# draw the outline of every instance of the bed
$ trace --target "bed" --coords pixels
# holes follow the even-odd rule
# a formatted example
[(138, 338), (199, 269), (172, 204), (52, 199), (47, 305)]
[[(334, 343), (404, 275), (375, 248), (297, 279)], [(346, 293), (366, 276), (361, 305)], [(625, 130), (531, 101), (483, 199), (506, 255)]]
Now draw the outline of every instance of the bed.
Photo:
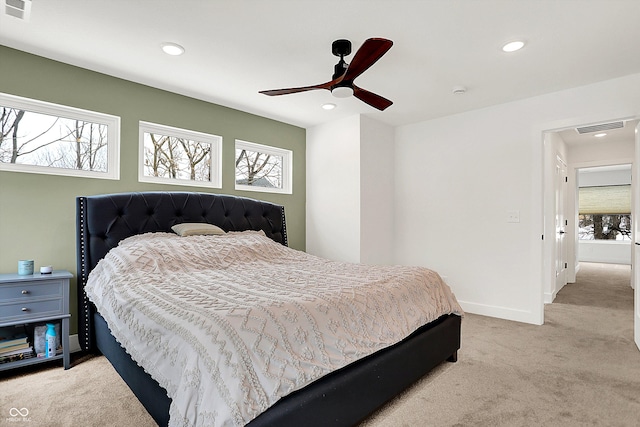
[[(85, 289), (89, 275), (99, 262), (123, 240), (147, 233), (170, 233), (172, 226), (182, 223), (207, 223), (216, 225), (228, 232), (256, 232), (283, 246), (288, 246), (284, 207), (272, 203), (227, 195), (186, 192), (144, 192), (77, 197), (77, 242), (79, 321), (79, 340), (83, 350), (103, 353), (160, 427), (169, 425), (169, 409), (172, 402), (158, 382), (134, 361), (112, 334), (107, 323), (88, 298)], [(457, 314), (446, 314), (427, 324), (421, 326), (399, 342), (377, 351), (319, 378), (282, 398), (248, 423), (250, 427), (273, 426), (350, 426), (358, 423), (443, 361), (455, 362), (460, 344), (461, 317)]]

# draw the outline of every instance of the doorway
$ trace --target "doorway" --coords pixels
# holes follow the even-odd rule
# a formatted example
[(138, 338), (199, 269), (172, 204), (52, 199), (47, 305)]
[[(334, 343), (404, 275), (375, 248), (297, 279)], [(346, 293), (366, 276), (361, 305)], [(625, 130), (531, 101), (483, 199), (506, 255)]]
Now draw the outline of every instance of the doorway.
[[(558, 211), (557, 206), (562, 205), (560, 209), (566, 218), (565, 240), (568, 261), (566, 270), (567, 282), (575, 282), (576, 274), (579, 269), (578, 256), (578, 224), (577, 185), (579, 169), (583, 168), (627, 164), (636, 164), (636, 138), (635, 131), (639, 121), (637, 117), (622, 119), (582, 126), (552, 130), (544, 132), (544, 206), (543, 265), (544, 282), (543, 291), (543, 299), (545, 303), (552, 302), (563, 285), (557, 282), (556, 265), (564, 250), (557, 243), (557, 239), (545, 239), (544, 237), (558, 233), (557, 222)], [(555, 200), (557, 191), (553, 179), (557, 165), (556, 159), (558, 152), (562, 154), (568, 165), (567, 179), (568, 183), (564, 200)], [(634, 232), (640, 228), (635, 224)], [(634, 202), (639, 207), (640, 200)], [(633, 206), (632, 214), (637, 210)]]

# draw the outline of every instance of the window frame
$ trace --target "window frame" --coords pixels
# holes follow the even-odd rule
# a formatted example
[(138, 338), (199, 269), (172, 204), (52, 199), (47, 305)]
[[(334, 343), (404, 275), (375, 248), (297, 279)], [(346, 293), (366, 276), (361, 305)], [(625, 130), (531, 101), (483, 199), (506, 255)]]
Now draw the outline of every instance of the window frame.
[[(143, 121), (139, 121), (139, 148), (138, 171), (138, 182), (172, 185), (221, 189), (222, 187), (222, 150), (223, 140), (222, 136), (165, 125)], [(144, 133), (152, 133), (161, 134), (165, 136), (187, 139), (202, 143), (209, 143), (211, 147), (210, 154), (211, 163), (210, 166), (210, 181), (196, 181), (173, 178), (145, 176), (144, 172), (145, 170), (144, 159)]]
[(15, 108), (34, 113), (38, 113), (71, 120), (79, 120), (107, 126), (107, 171), (105, 172), (56, 167), (50, 166), (0, 162), (0, 171), (18, 172), (51, 175), (118, 180), (120, 179), (120, 117), (112, 115), (49, 102), (48, 102), (4, 93), (0, 93), (0, 105), (4, 107)]
[[(287, 149), (236, 139), (234, 147), (234, 178), (235, 190), (242, 191), (248, 191), (283, 194), (293, 194), (292, 174), (293, 172), (293, 152)], [(249, 151), (257, 152), (282, 157), (282, 188), (253, 186), (237, 183), (235, 163), (237, 159), (237, 149), (245, 149)]]

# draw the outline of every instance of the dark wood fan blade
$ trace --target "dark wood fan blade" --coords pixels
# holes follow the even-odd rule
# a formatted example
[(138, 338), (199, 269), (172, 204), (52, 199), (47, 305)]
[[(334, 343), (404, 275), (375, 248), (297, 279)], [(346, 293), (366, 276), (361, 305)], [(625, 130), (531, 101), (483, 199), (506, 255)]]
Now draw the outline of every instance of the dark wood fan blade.
[(342, 79), (346, 81), (351, 81), (364, 72), (376, 62), (392, 47), (393, 43), (391, 40), (380, 38), (371, 38), (366, 40), (356, 53), (348, 67)]
[(383, 111), (387, 108), (393, 104), (393, 102), (383, 97), (371, 92), (353, 85), (354, 91), (354, 96), (364, 102), (381, 111)]
[(259, 93), (271, 96), (283, 95), (319, 89), (330, 89), (332, 85), (336, 83), (336, 80), (321, 84), (303, 87), (272, 90), (259, 91)]

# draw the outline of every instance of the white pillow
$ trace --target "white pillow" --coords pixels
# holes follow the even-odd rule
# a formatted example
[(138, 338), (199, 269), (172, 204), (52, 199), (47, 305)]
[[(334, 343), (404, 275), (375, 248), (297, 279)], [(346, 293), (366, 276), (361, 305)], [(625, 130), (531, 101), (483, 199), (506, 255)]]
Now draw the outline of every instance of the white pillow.
[(206, 223), (182, 223), (172, 226), (171, 228), (175, 233), (181, 236), (204, 235), (218, 235), (225, 234), (225, 231), (218, 227), (214, 225)]

